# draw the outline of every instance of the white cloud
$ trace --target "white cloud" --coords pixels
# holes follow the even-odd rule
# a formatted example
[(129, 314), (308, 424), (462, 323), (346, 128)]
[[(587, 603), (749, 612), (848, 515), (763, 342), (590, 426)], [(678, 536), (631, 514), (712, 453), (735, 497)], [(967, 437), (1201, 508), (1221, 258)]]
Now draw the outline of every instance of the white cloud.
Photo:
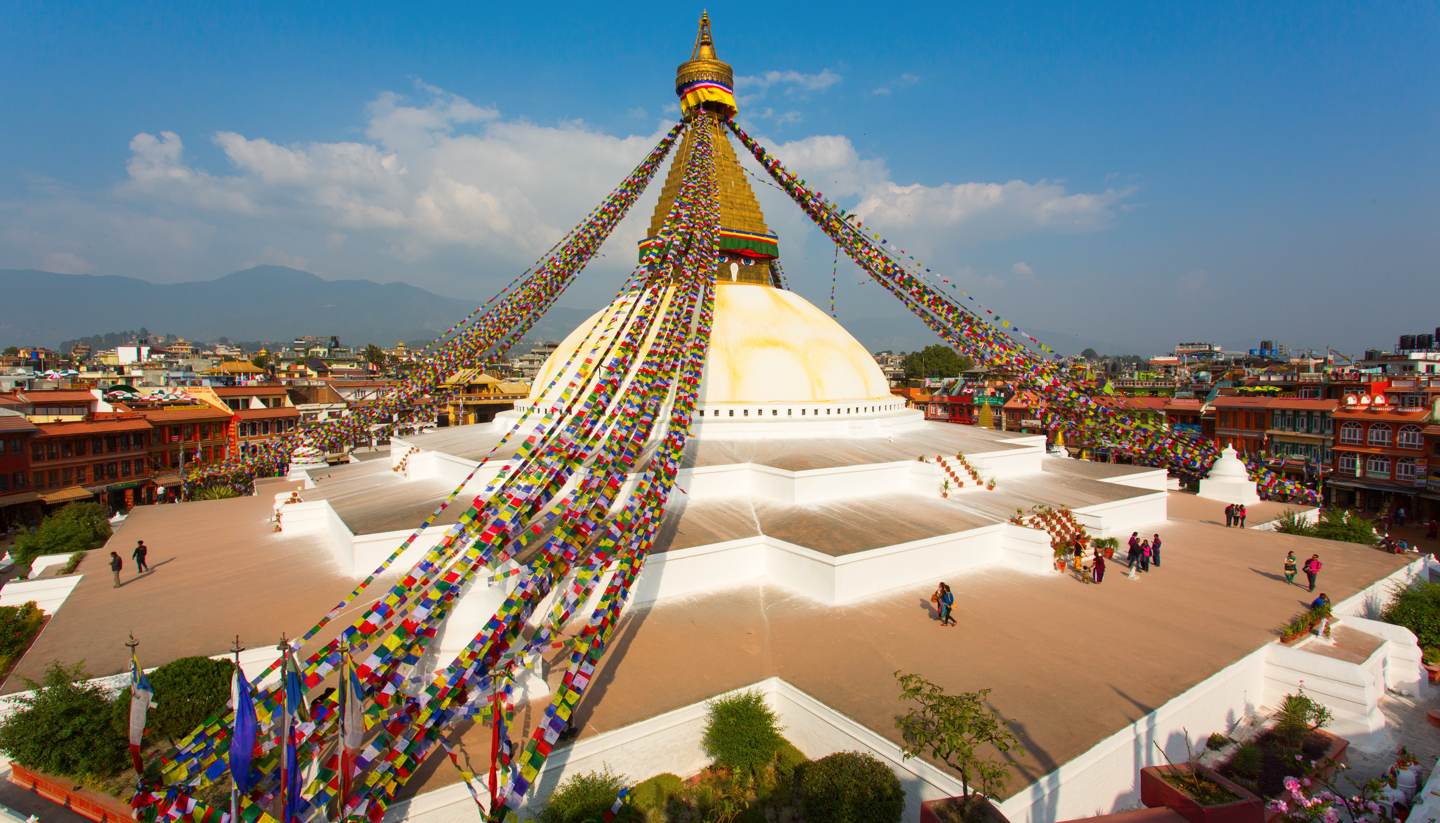
[[(509, 116), (419, 83), (408, 95), (381, 93), (366, 109), (353, 139), (284, 143), (264, 135), (222, 130), (209, 136), (218, 160), (203, 163), (175, 132), (140, 133), (131, 142), (124, 181), (109, 192), (73, 192), (57, 186), (35, 187), (30, 198), (0, 202), (0, 262), (133, 275), (159, 280), (185, 280), (218, 275), (258, 262), (273, 262), (345, 276), (414, 282), (432, 289), (484, 296), (549, 247), (638, 162), (670, 124), (658, 120), (648, 133), (627, 136), (600, 131), (580, 121), (541, 124)], [(953, 265), (965, 259), (959, 245), (1013, 234), (1094, 230), (1108, 224), (1130, 190), (1074, 191), (1055, 181), (898, 183), (883, 158), (862, 155), (847, 137), (820, 134), (778, 143), (762, 134), (760, 141), (811, 184), (927, 260)], [(780, 234), (787, 258), (800, 264), (808, 245), (821, 239), (783, 195), (755, 184), (771, 225)], [(664, 171), (603, 251), (598, 267), (609, 271), (631, 266)], [(839, 80), (817, 77), (801, 82), (780, 71), (766, 88), (826, 88)], [(788, 107), (775, 107), (767, 126), (794, 122)]]
[(40, 268), (45, 271), (69, 274), (87, 274), (95, 271), (93, 263), (78, 254), (64, 251), (58, 251), (44, 255), (40, 262)]
[(1110, 189), (1097, 193), (1071, 193), (1060, 183), (1042, 180), (1037, 182), (1013, 180), (1002, 183), (989, 182), (947, 183), (933, 186), (887, 182), (868, 188), (854, 210), (862, 219), (883, 224), (893, 228), (956, 227), (968, 226), (983, 229), (991, 235), (1025, 230), (1052, 229), (1069, 231), (1101, 228), (1109, 223), (1120, 203), (1134, 191), (1130, 189)]
[(1026, 262), (1022, 261), (1018, 261), (1011, 266), (1011, 272), (1019, 277), (1029, 278), (1034, 276), (1034, 270), (1032, 266)]
[(759, 75), (743, 75), (736, 78), (736, 92), (745, 98), (757, 100), (764, 97), (773, 90), (788, 96), (801, 96), (825, 91), (841, 82), (842, 76), (827, 68), (815, 73), (806, 73), (794, 70), (771, 70)]
[(921, 79), (919, 75), (907, 72), (900, 75), (893, 80), (872, 89), (870, 94), (878, 96), (887, 96), (891, 94), (896, 90), (910, 87), (919, 83)]

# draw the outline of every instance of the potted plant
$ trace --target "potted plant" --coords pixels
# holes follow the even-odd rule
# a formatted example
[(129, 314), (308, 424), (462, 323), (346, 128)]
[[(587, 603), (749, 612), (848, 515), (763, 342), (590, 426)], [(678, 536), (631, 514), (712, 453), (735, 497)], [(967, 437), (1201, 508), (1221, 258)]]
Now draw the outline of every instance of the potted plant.
[(1264, 803), (1260, 797), (1208, 768), (1191, 763), (1176, 765), (1168, 762), (1164, 765), (1142, 768), (1140, 772), (1141, 802), (1148, 807), (1168, 807), (1192, 823), (1262, 823), (1265, 817)]
[(1424, 650), (1422, 664), (1428, 675), (1428, 679), (1430, 683), (1440, 683), (1440, 647), (1429, 647)]
[(987, 798), (1003, 794), (1014, 758), (1025, 751), (1004, 719), (989, 706), (990, 689), (954, 694), (946, 694), (940, 686), (916, 674), (903, 674), (898, 671), (894, 674), (900, 685), (902, 699), (916, 704), (895, 721), (904, 743), (901, 749), (903, 759), (926, 756), (944, 764), (961, 777), (962, 796), (922, 803), (920, 820), (925, 823), (975, 822), (1000, 823), (1006, 819)]

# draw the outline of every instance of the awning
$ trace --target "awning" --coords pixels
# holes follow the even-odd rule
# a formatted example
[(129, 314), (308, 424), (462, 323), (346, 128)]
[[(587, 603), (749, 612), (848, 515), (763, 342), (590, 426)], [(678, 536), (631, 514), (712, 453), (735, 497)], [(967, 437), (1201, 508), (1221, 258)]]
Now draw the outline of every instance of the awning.
[(19, 493), (0, 496), (0, 507), (4, 507), (37, 501), (40, 497), (39, 494), (33, 491), (28, 491)]
[(178, 472), (168, 472), (157, 475), (152, 479), (157, 486), (167, 486), (178, 485), (182, 482), (180, 476)]
[(41, 495), (41, 500), (48, 505), (52, 505), (93, 499), (94, 493), (87, 489), (79, 486), (73, 486), (58, 491)]

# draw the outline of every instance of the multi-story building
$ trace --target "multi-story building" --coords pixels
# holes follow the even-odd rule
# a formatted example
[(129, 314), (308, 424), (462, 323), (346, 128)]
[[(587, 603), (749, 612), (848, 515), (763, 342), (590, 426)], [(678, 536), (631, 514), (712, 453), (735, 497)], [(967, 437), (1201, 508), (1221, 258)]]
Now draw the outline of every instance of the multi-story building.
[(230, 430), (234, 413), (202, 403), (144, 408), (137, 408), (137, 412), (154, 429), (147, 456), (158, 496), (177, 497), (181, 487), (183, 475), (193, 464), (217, 462), (226, 458), (231, 446)]
[(1268, 405), (1269, 397), (1217, 396), (1209, 405), (1215, 411), (1215, 445), (1221, 449), (1231, 444), (1242, 456), (1257, 455), (1265, 450), (1270, 419)]
[(1440, 402), (1432, 410), (1431, 421), (1423, 431), (1428, 470), (1425, 487), (1421, 494), (1421, 507), (1416, 512), (1426, 520), (1440, 520)]
[(1328, 472), (1333, 464), (1333, 413), (1339, 405), (1338, 401), (1295, 397), (1278, 397), (1267, 399), (1270, 416), (1266, 447), (1274, 463), (1275, 468), (1297, 477), (1317, 479)]
[(97, 411), (99, 400), (95, 393), (89, 390), (47, 389), (49, 390), (31, 390), (19, 393), (18, 397), (27, 407), (26, 414), (32, 423), (49, 422), (70, 422), (83, 420), (92, 413)]
[(38, 494), (31, 486), (29, 442), (38, 432), (38, 427), (19, 412), (8, 408), (0, 408), (0, 534), (19, 524), (35, 522), (38, 506)]
[(440, 425), (454, 426), (491, 421), (500, 412), (512, 409), (516, 402), (527, 397), (531, 386), (523, 382), (502, 380), (479, 369), (462, 369), (451, 375), (444, 383), (447, 394), (445, 404), (440, 413)]
[(1412, 514), (1418, 511), (1419, 493), (1426, 488), (1429, 472), (1424, 430), (1430, 421), (1431, 409), (1399, 408), (1388, 402), (1384, 394), (1348, 395), (1334, 413), (1334, 470), (1327, 487), (1334, 503), (1372, 511), (1392, 510), (1403, 505)]
[(38, 424), (38, 431), (30, 443), (31, 485), (47, 507), (78, 501), (97, 500), (112, 510), (124, 510), (140, 501), (148, 488), (150, 475), (147, 460), (151, 426), (142, 416), (131, 413), (95, 414), (86, 420)]
[(276, 384), (257, 384), (249, 386), (215, 387), (214, 392), (234, 413), (231, 447), (233, 453), (243, 454), (252, 451), (261, 443), (271, 438), (295, 431), (300, 425), (300, 412), (291, 402), (286, 387)]

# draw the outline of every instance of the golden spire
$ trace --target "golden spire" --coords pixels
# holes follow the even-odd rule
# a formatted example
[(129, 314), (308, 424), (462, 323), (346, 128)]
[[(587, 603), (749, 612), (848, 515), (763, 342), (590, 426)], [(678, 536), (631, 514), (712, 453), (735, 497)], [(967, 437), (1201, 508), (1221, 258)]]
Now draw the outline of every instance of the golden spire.
[(694, 46), (692, 50), (691, 60), (717, 60), (714, 43), (707, 11), (702, 11), (702, 15)]
[(683, 139), (666, 179), (653, 215), (645, 244), (657, 236), (679, 192), (681, 181), (693, 144), (693, 129), (711, 129), (721, 230), (720, 243), (721, 252), (716, 269), (717, 281), (773, 285), (770, 261), (778, 258), (778, 239), (770, 232), (758, 202), (746, 179), (722, 121), (736, 114), (733, 92), (733, 68), (717, 58), (708, 14), (702, 13), (690, 60), (677, 67), (676, 88), (685, 114), (695, 115), (690, 132)]
[(676, 93), (681, 98), (682, 112), (687, 113), (699, 107), (718, 112), (725, 116), (732, 117), (738, 112), (733, 95), (734, 78), (732, 66), (718, 59), (707, 13), (702, 13), (690, 59), (679, 66), (676, 73)]

